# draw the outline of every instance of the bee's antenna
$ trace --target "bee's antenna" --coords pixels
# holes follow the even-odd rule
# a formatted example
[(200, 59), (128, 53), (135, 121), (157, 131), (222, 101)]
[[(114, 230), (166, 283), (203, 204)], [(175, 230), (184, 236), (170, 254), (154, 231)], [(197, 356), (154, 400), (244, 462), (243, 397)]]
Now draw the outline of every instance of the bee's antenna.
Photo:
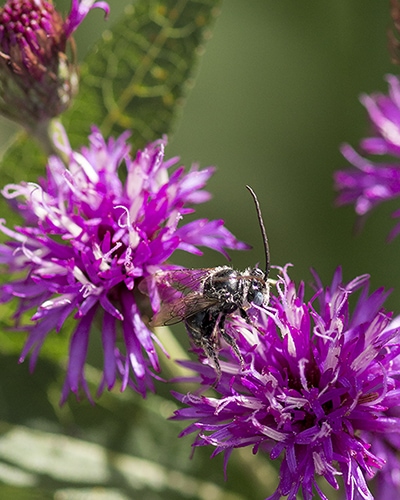
[(254, 200), (256, 207), (257, 214), (262, 234), (263, 241), (265, 253), (266, 262), (265, 275), (267, 279), (270, 269), (270, 255), (267, 235), (263, 220), (259, 203), (256, 195), (252, 188), (248, 185), (246, 185), (246, 189), (247, 188), (251, 194)]

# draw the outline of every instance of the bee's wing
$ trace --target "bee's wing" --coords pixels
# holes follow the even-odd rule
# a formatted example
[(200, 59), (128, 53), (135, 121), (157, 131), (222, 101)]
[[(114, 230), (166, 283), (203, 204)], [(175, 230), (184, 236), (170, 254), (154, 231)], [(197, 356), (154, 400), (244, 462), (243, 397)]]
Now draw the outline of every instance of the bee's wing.
[(199, 292), (205, 279), (213, 270), (213, 268), (203, 268), (199, 269), (174, 269), (156, 272), (153, 276), (159, 288), (167, 287), (171, 288), (171, 287), (183, 293), (195, 292)]
[[(213, 270), (212, 268), (192, 269), (186, 269), (174, 268), (176, 269), (160, 270), (142, 280), (139, 285), (139, 290), (146, 295), (150, 295), (156, 287), (162, 301), (167, 300), (167, 301), (176, 299), (177, 295), (173, 293), (174, 290), (183, 294), (191, 292), (197, 292), (201, 291), (203, 282), (209, 273)], [(173, 299), (168, 299), (170, 294)]]
[(162, 270), (158, 271), (152, 275), (147, 277), (140, 283), (139, 287), (140, 291), (150, 296), (157, 295), (157, 302), (154, 303), (153, 308), (158, 311), (152, 319), (150, 325), (152, 326), (171, 325), (179, 322), (183, 320), (187, 317), (215, 304), (217, 301), (204, 297), (201, 293), (204, 281), (214, 268), (190, 269), (174, 268), (176, 269)]
[(152, 319), (150, 323), (151, 327), (160, 326), (169, 326), (184, 320), (185, 319), (218, 303), (217, 299), (211, 299), (195, 292), (192, 292), (182, 296), (171, 302), (166, 302), (162, 303), (161, 308), (157, 314)]

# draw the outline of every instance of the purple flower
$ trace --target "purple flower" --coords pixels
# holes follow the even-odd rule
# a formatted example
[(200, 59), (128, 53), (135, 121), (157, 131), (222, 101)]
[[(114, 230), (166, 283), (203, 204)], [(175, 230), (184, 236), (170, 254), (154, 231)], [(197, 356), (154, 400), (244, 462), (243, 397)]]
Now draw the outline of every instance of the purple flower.
[[(228, 348), (224, 352), (227, 360), (221, 363), (222, 376), (216, 390), (218, 395), (214, 397), (199, 394), (175, 395), (186, 407), (175, 412), (174, 419), (194, 421), (182, 434), (197, 433), (193, 446), (215, 446), (214, 455), (225, 452), (225, 465), (234, 448), (252, 446), (254, 452), (263, 451), (273, 460), (282, 457), (278, 487), (268, 500), (278, 500), (282, 495), (294, 500), (301, 489), (305, 500), (315, 499), (315, 493), (326, 500), (316, 481), (316, 476), (323, 476), (334, 489), (340, 489), (336, 477), (341, 476), (347, 499), (373, 499), (366, 482), (379, 470), (391, 472), (389, 454), (380, 455), (382, 447), (389, 451), (388, 441), (392, 444), (392, 454), (398, 453), (400, 421), (398, 409), (400, 403), (399, 362), (399, 329), (382, 307), (387, 295), (382, 289), (368, 295), (368, 275), (361, 276), (343, 285), (340, 268), (335, 272), (331, 285), (324, 288), (316, 274), (316, 292), (309, 302), (305, 300), (305, 288), (303, 283), (297, 288), (288, 275), (287, 266), (280, 271), (277, 287), (277, 296), (273, 296), (267, 310), (253, 307), (253, 326), (238, 317), (231, 320), (230, 328), (244, 360), (243, 367)], [(215, 378), (212, 368), (203, 364), (191, 362), (183, 364), (199, 373), (197, 378), (206, 388)], [(361, 291), (352, 314), (349, 310), (350, 297), (357, 290)], [(398, 480), (396, 486), (398, 493), (390, 498), (400, 496)]]
[[(181, 166), (168, 176), (168, 171), (179, 159), (164, 160), (165, 139), (150, 144), (132, 160), (126, 140), (128, 133), (106, 142), (98, 130), (94, 128), (89, 138), (90, 145), (79, 152), (70, 150), (66, 136), (59, 145), (68, 161), (67, 167), (55, 156), (49, 158), (46, 178), (39, 183), (8, 184), (2, 192), (14, 205), (25, 221), (24, 225), (10, 229), (1, 221), (0, 230), (12, 240), (0, 246), (0, 262), (6, 265), (9, 271), (19, 273), (19, 277), (3, 285), (0, 290), (0, 301), (5, 302), (17, 296), (19, 305), (15, 316), (18, 324), (25, 312), (33, 309), (32, 324), (27, 325), (28, 337), (21, 356), (22, 362), (32, 350), (30, 365), (33, 370), (43, 342), (52, 330), (59, 331), (68, 317), (74, 316), (77, 326), (71, 338), (68, 369), (62, 396), (64, 402), (70, 390), (77, 394), (81, 386), (90, 398), (84, 374), (84, 366), (95, 319), (100, 326), (104, 360), (104, 370), (99, 392), (114, 386), (118, 373), (122, 379), (122, 391), (128, 384), (144, 396), (147, 389), (153, 387), (152, 378), (160, 368), (154, 344), (159, 342), (146, 325), (146, 314), (151, 315), (149, 299), (140, 294), (137, 285), (142, 279), (160, 268), (168, 268), (166, 261), (178, 249), (201, 254), (196, 245), (204, 245), (224, 253), (226, 248), (243, 249), (247, 246), (237, 241), (218, 221), (197, 220), (185, 225), (178, 225), (183, 216), (194, 211), (189, 205), (205, 202), (210, 196), (203, 188), (214, 170), (211, 166), (201, 171), (194, 165), (187, 174)], [(127, 172), (125, 183), (117, 176), (120, 166)]]
[(39, 123), (45, 122), (60, 114), (68, 108), (78, 88), (78, 80), (74, 64), (69, 61), (67, 55), (67, 43), (71, 35), (83, 20), (91, 9), (97, 7), (102, 8), (108, 15), (109, 8), (106, 2), (94, 2), (94, 0), (73, 0), (70, 14), (64, 21), (51, 2), (44, 0), (8, 0), (0, 10), (0, 113), (29, 129), (34, 134)]
[[(391, 74), (387, 78), (389, 85), (389, 95), (377, 94), (371, 96), (365, 95), (360, 99), (368, 111), (375, 135), (362, 141), (360, 145), (365, 154), (394, 156), (393, 160), (377, 163), (365, 158), (357, 153), (348, 145), (343, 145), (341, 151), (345, 158), (352, 164), (353, 168), (336, 172), (334, 177), (336, 188), (339, 192), (337, 203), (341, 205), (354, 203), (356, 212), (360, 216), (367, 214), (371, 209), (383, 201), (399, 197), (400, 191), (400, 80)], [(391, 233), (390, 238), (396, 236), (400, 231), (400, 224), (397, 224)], [(393, 214), (394, 218), (400, 217), (400, 209)]]

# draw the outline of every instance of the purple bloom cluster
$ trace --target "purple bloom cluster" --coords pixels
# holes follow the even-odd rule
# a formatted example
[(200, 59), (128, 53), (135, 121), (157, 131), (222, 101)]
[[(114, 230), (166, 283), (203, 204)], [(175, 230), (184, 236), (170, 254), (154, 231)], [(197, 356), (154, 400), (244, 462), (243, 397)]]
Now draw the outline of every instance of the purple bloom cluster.
[[(361, 141), (360, 147), (365, 154), (380, 155), (387, 155), (393, 157), (393, 160), (377, 163), (361, 156), (349, 145), (344, 145), (341, 150), (346, 159), (352, 164), (353, 168), (336, 172), (335, 177), (336, 188), (339, 192), (337, 203), (341, 205), (354, 203), (356, 212), (360, 216), (364, 215), (381, 202), (400, 196), (400, 82), (397, 76), (389, 75), (387, 79), (389, 84), (389, 95), (379, 94), (362, 96), (361, 100), (368, 112), (374, 133), (374, 135)], [(395, 237), (400, 231), (400, 223), (398, 223), (390, 234), (390, 238)], [(394, 218), (400, 217), (400, 209), (393, 213)]]
[[(107, 16), (110, 10), (106, 1), (95, 2), (95, 0), (72, 0), (71, 10), (65, 21), (62, 21), (60, 14), (55, 10), (52, 2), (44, 0), (8, 0), (0, 10), (0, 45), (4, 53), (2, 57), (8, 54), (15, 54), (17, 46), (24, 57), (21, 62), (29, 64), (29, 55), (33, 54), (39, 58), (39, 62), (45, 62), (45, 58), (50, 56), (49, 49), (60, 43), (56, 48), (64, 52), (66, 41), (78, 27), (92, 8), (102, 8)], [(46, 35), (49, 41), (52, 45), (46, 44)]]
[(78, 89), (78, 81), (74, 61), (70, 62), (66, 54), (68, 42), (72, 34), (81, 23), (91, 9), (99, 7), (108, 15), (109, 9), (107, 2), (90, 0), (72, 0), (71, 12), (64, 21), (51, 2), (44, 0), (8, 0), (0, 10), (0, 112), (9, 118), (19, 123), (29, 130), (32, 134), (36, 134), (38, 125), (60, 114), (67, 109)]
[[(343, 483), (347, 499), (374, 499), (366, 482), (382, 470), (386, 491), (391, 488), (391, 494), (380, 499), (400, 497), (399, 480), (395, 477), (399, 470), (400, 394), (399, 327), (381, 307), (388, 294), (380, 289), (368, 295), (368, 275), (361, 276), (346, 284), (342, 283), (340, 268), (335, 272), (331, 285), (324, 288), (317, 275), (315, 293), (310, 301), (306, 301), (304, 283), (297, 287), (288, 275), (287, 266), (280, 270), (277, 291), (266, 311), (254, 306), (252, 326), (240, 318), (232, 318), (229, 325), (244, 360), (243, 367), (229, 349), (223, 350), (227, 360), (221, 363), (222, 374), (215, 397), (200, 394), (174, 394), (186, 407), (175, 411), (174, 419), (194, 421), (181, 434), (197, 433), (193, 446), (215, 446), (214, 455), (225, 452), (225, 465), (234, 448), (252, 445), (254, 452), (265, 451), (273, 460), (282, 457), (278, 487), (268, 500), (278, 500), (282, 495), (294, 500), (301, 489), (305, 500), (314, 499), (315, 490), (321, 499), (328, 500), (315, 479), (322, 475), (334, 489), (339, 489), (338, 476)], [(198, 372), (197, 379), (206, 389), (215, 378), (209, 365), (185, 361), (186, 366)], [(358, 290), (359, 295), (352, 314), (349, 308), (350, 298)]]
[[(146, 314), (151, 315), (149, 298), (140, 294), (137, 286), (142, 279), (163, 267), (174, 251), (179, 249), (194, 253), (201, 253), (197, 246), (203, 245), (224, 253), (226, 248), (241, 249), (248, 248), (224, 228), (222, 221), (197, 220), (178, 226), (183, 216), (194, 211), (189, 205), (205, 202), (210, 195), (202, 189), (213, 172), (213, 167), (200, 170), (194, 165), (187, 174), (181, 166), (169, 176), (168, 171), (179, 159), (164, 160), (165, 139), (154, 142), (131, 158), (126, 133), (117, 139), (105, 140), (97, 129), (93, 129), (89, 139), (90, 144), (79, 152), (71, 149), (64, 134), (59, 148), (68, 160), (67, 166), (56, 156), (50, 157), (47, 166), (47, 177), (39, 183), (8, 184), (2, 192), (24, 219), (26, 224), (10, 229), (1, 220), (0, 229), (11, 240), (0, 246), (0, 262), (6, 265), (9, 271), (18, 273), (18, 278), (3, 285), (0, 290), (0, 301), (5, 302), (16, 297), (19, 301), (16, 317), (18, 323), (25, 312), (33, 310), (32, 323), (27, 326), (28, 337), (21, 356), (22, 362), (31, 350), (31, 369), (35, 364), (41, 347), (50, 331), (60, 330), (66, 319), (73, 315), (78, 324), (71, 338), (68, 369), (62, 396), (64, 402), (70, 391), (78, 394), (80, 387), (90, 396), (84, 372), (90, 334), (96, 318), (99, 324), (104, 355), (104, 369), (99, 391), (113, 388), (118, 374), (122, 379), (122, 391), (129, 385), (144, 396), (148, 388), (153, 389), (152, 378), (160, 368), (154, 343), (158, 341), (145, 323)], [(119, 167), (126, 169), (126, 182), (122, 181), (118, 175)]]

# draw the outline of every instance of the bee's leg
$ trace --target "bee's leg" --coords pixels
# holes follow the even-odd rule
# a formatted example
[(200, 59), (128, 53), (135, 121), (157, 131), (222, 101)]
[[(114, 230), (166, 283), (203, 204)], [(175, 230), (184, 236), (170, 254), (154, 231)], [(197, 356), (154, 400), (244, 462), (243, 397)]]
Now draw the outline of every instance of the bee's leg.
[(254, 327), (255, 327), (263, 336), (265, 332), (264, 332), (257, 326), (251, 320), (248, 314), (247, 315), (247, 311), (241, 308), (239, 310), (241, 317), (245, 320), (247, 324)]
[(215, 369), (217, 375), (212, 387), (216, 387), (218, 384), (220, 380), (221, 376), (221, 369), (218, 357), (218, 352), (214, 343), (206, 339), (204, 339), (201, 346), (203, 349), (207, 357), (213, 361)]
[(225, 322), (226, 316), (222, 314), (219, 320), (218, 327), (221, 335), (228, 345), (232, 347), (235, 353), (241, 364), (242, 369), (244, 365), (244, 361), (242, 356), (239, 350), (236, 342), (234, 338), (227, 333), (226, 334), (225, 327)]
[(218, 345), (215, 339), (219, 339), (215, 335), (216, 327), (219, 315), (213, 315), (205, 311), (196, 314), (186, 319), (185, 324), (189, 334), (195, 346), (202, 348), (207, 358), (212, 360), (217, 374), (217, 378), (213, 385), (215, 387), (219, 382), (221, 375), (221, 370), (218, 355)]
[(241, 308), (239, 310), (241, 316), (246, 322), (250, 324), (250, 319), (245, 309)]

